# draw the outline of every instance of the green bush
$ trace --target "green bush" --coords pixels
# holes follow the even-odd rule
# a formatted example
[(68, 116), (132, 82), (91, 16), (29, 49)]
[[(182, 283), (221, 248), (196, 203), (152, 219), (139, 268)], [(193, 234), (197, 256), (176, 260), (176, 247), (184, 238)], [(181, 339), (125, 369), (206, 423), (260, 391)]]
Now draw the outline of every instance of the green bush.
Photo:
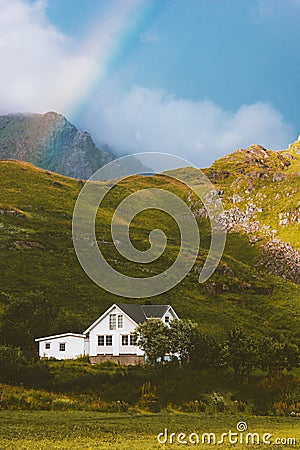
[(16, 387), (5, 385), (0, 385), (0, 407), (4, 409), (31, 410), (49, 410), (54, 396), (53, 394), (43, 391), (31, 390), (33, 389), (27, 390), (21, 387)]

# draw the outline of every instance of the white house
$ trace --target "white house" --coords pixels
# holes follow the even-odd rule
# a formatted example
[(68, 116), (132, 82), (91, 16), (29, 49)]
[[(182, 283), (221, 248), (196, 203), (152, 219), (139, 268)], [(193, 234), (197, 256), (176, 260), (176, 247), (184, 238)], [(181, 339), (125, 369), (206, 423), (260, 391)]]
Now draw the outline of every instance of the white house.
[(85, 335), (81, 334), (70, 333), (66, 333), (35, 339), (36, 342), (39, 342), (39, 356), (42, 358), (49, 358), (53, 357), (57, 359), (73, 359), (83, 355), (87, 354), (85, 350)]
[(89, 355), (91, 363), (110, 360), (122, 364), (136, 364), (144, 362), (144, 353), (136, 344), (133, 333), (137, 325), (146, 321), (151, 318), (162, 320), (166, 325), (175, 318), (179, 319), (173, 308), (169, 305), (151, 305), (119, 304), (112, 305), (92, 324), (81, 334), (68, 333), (59, 335), (45, 337), (34, 340), (39, 343), (39, 354), (41, 358), (48, 358), (53, 357), (57, 359), (70, 359), (85, 355)]

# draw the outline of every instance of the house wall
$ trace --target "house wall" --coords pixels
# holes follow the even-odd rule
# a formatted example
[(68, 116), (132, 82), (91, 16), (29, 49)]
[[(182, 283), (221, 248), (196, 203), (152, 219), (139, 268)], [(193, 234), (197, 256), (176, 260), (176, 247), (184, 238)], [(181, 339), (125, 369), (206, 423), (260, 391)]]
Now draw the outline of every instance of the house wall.
[[(178, 318), (178, 317), (172, 308), (169, 308), (166, 313), (165, 313), (161, 319), (164, 324), (166, 324), (170, 323), (173, 319)], [(166, 321), (166, 317), (170, 318), (169, 319), (169, 322)]]
[(85, 355), (89, 355), (90, 348), (89, 339), (90, 338), (85, 338), (84, 341), (84, 353)]
[[(50, 339), (39, 342), (39, 356), (42, 358), (49, 358), (53, 357), (57, 359), (72, 359), (81, 356), (85, 355), (84, 346), (84, 337), (68, 336), (59, 337)], [(59, 351), (59, 343), (65, 343), (65, 351)], [(46, 343), (50, 343), (50, 349), (46, 349)]]
[[(134, 355), (143, 356), (144, 352), (137, 346), (131, 345), (122, 345), (122, 335), (129, 335), (136, 329), (136, 324), (133, 320), (126, 316), (122, 310), (117, 307), (115, 307), (107, 313), (102, 319), (89, 333), (90, 349), (90, 357), (94, 357), (98, 355), (109, 355), (113, 356), (126, 355)], [(111, 314), (123, 315), (123, 327), (112, 330), (109, 329), (109, 315)], [(112, 336), (112, 346), (98, 346), (98, 335)]]

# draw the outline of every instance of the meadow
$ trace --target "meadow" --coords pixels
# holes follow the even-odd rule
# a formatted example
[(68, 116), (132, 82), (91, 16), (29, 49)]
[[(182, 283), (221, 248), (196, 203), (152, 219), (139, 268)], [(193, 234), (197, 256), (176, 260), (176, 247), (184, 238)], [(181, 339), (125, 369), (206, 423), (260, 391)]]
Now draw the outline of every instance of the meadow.
[[(95, 285), (81, 269), (73, 248), (71, 228), (72, 211), (83, 182), (37, 169), (28, 164), (4, 160), (0, 165), (1, 192), (0, 219), (1, 278), (0, 299), (0, 343), (20, 347), (27, 359), (21, 369), (22, 379), (9, 379), (7, 371), (3, 371), (1, 383), (20, 384), (16, 386), (0, 386), (0, 449), (42, 450), (63, 449), (138, 450), (181, 448), (183, 444), (158, 444), (156, 436), (166, 428), (173, 434), (214, 432), (219, 437), (230, 429), (236, 431), (236, 423), (243, 420), (248, 424), (248, 432), (269, 433), (275, 438), (296, 438), (296, 445), (288, 445), (287, 441), (272, 445), (259, 444), (259, 448), (300, 448), (299, 417), (290, 417), (291, 412), (299, 412), (299, 383), (290, 373), (270, 375), (255, 373), (245, 382), (238, 383), (229, 373), (181, 368), (150, 368), (95, 367), (83, 361), (37, 363), (34, 338), (67, 331), (81, 332), (118, 298)], [(208, 284), (198, 285), (198, 271), (192, 271), (181, 283), (165, 294), (154, 298), (153, 303), (171, 303), (181, 318), (189, 318), (199, 323), (203, 332), (221, 341), (237, 322), (251, 335), (257, 337), (272, 337), (281, 342), (299, 343), (299, 285), (270, 274), (262, 264), (260, 241), (254, 243), (242, 232), (228, 233), (225, 251), (220, 265)], [(277, 229), (279, 238), (299, 248), (299, 226), (295, 223), (279, 228), (278, 213), (293, 211), (299, 200), (299, 156), (294, 155), (293, 167), (286, 168), (282, 183), (273, 182), (273, 172), (281, 171), (280, 161), (270, 154), (268, 167), (248, 163), (240, 151), (223, 159), (207, 170), (220, 191), (225, 191), (223, 201), (226, 209), (235, 207), (232, 198), (235, 193), (240, 195), (239, 207), (244, 210), (249, 202), (254, 202), (263, 210), (257, 214), (261, 224)], [(186, 200), (188, 191), (166, 177), (132, 177), (113, 191), (96, 229), (99, 246), (110, 263), (122, 272), (135, 276), (143, 275), (135, 265), (129, 265), (112, 247), (109, 223), (116, 204), (125, 196), (140, 188), (168, 186), (172, 192)], [(133, 241), (138, 248), (147, 248), (149, 232), (157, 226), (157, 219), (169, 238), (170, 247), (149, 273), (161, 272), (174, 259), (177, 235), (173, 222), (162, 214), (156, 216), (140, 214), (132, 226)], [(201, 242), (197, 264), (201, 266), (210, 244), (210, 234), (207, 219), (199, 219)], [(152, 386), (149, 395), (157, 395), (158, 412), (154, 413), (142, 395), (143, 385)], [(217, 412), (211, 400), (214, 392), (222, 393), (227, 407), (226, 413)], [(258, 448), (257, 444), (251, 445), (226, 443), (217, 447), (241, 449)], [(198, 174), (189, 169), (182, 169), (190, 172), (191, 184), (197, 184)], [(245, 196), (244, 191), (249, 179), (255, 188)], [(194, 405), (197, 400), (206, 411), (194, 412)], [(208, 448), (208, 444), (198, 444), (195, 448)], [(291, 374), (299, 378), (298, 368)], [(246, 409), (237, 412), (237, 404)], [(146, 299), (132, 299), (137, 303)], [(121, 401), (124, 411), (118, 409)]]
[[(242, 415), (228, 415), (222, 414), (210, 416), (205, 414), (187, 414), (167, 412), (157, 414), (117, 413), (79, 412), (29, 411), (0, 411), (0, 449), (58, 450), (81, 449), (100, 450), (131, 450), (176, 449), (187, 447), (203, 449), (208, 448), (212, 445), (207, 443), (201, 444), (202, 433), (215, 433), (219, 440), (222, 433), (230, 431), (236, 432), (237, 422), (242, 421), (247, 422), (248, 431), (237, 433), (243, 436), (244, 442), (247, 433), (258, 433), (261, 440), (264, 433), (270, 433), (272, 445), (263, 443), (257, 444), (231, 444), (227, 442), (223, 444), (215, 444), (220, 448), (233, 448), (240, 450), (258, 448), (271, 448), (275, 449), (290, 448), (300, 448), (300, 430), (298, 418), (261, 417)], [(200, 444), (180, 444), (174, 441), (171, 445), (169, 436), (167, 444), (160, 444), (157, 440), (157, 435), (164, 432), (165, 428), (176, 434), (175, 441), (179, 433), (185, 433), (189, 439), (190, 433), (197, 433), (200, 437)], [(289, 437), (297, 440), (288, 442)], [(280, 443), (276, 444), (275, 439), (280, 439)]]

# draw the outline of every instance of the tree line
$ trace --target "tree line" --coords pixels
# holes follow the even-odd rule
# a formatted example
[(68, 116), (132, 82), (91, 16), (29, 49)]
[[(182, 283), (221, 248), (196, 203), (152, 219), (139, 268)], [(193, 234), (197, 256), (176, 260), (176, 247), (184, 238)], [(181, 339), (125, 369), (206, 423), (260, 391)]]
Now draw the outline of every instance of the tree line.
[(240, 326), (235, 326), (227, 335), (225, 340), (221, 343), (213, 336), (202, 333), (198, 324), (190, 320), (180, 319), (174, 319), (167, 325), (156, 319), (152, 319), (138, 325), (135, 332), (137, 343), (147, 356), (147, 361), (153, 365), (166, 363), (166, 354), (169, 360), (176, 360), (182, 365), (190, 365), (196, 368), (214, 368), (219, 369), (231, 367), (236, 375), (243, 376), (248, 374), (255, 369), (259, 369), (269, 373), (279, 372), (285, 369), (290, 370), (298, 365), (300, 360), (299, 349), (296, 344), (288, 342), (281, 342), (271, 337), (257, 338), (247, 335)]

